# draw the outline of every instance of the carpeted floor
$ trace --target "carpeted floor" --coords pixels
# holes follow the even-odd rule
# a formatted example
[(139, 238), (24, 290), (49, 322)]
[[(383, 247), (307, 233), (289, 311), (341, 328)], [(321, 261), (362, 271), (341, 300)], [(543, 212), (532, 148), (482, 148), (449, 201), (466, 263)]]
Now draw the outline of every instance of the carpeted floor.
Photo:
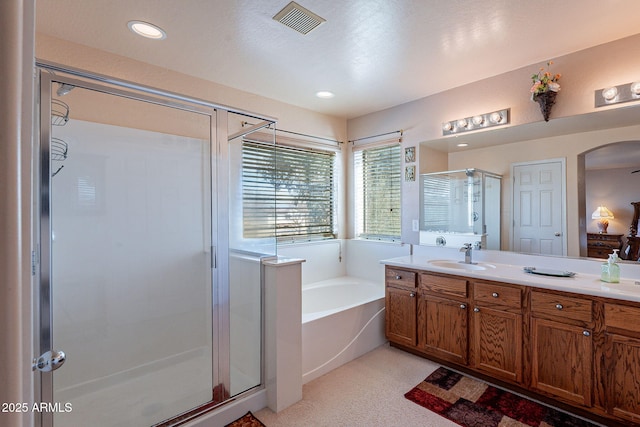
[(441, 366), (428, 360), (391, 347), (386, 344), (303, 386), (303, 400), (276, 414), (267, 408), (257, 411), (254, 415), (268, 427), (335, 427), (339, 426), (360, 427), (459, 427), (459, 425), (404, 398), (405, 393)]
[(465, 427), (499, 427), (514, 426), (547, 427), (596, 427), (594, 424), (512, 393), (492, 386), (448, 369), (441, 367), (431, 374), (422, 382), (405, 394), (406, 398)]

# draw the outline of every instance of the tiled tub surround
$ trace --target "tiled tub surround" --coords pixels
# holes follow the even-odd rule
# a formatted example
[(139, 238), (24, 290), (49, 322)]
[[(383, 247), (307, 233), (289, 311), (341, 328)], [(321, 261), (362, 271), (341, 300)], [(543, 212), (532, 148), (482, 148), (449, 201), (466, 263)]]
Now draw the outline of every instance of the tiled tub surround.
[[(383, 260), (386, 267), (386, 335), (393, 345), (524, 393), (590, 417), (598, 417), (607, 425), (640, 425), (640, 323), (640, 284), (640, 265), (629, 263), (621, 264), (621, 283), (601, 283), (599, 274), (602, 260), (573, 259), (478, 251), (473, 254), (473, 261), (485, 266), (485, 270), (463, 270), (458, 263), (465, 256), (457, 250), (415, 247), (412, 255)], [(554, 277), (529, 274), (522, 270), (524, 266), (575, 272), (575, 277)], [(434, 260), (450, 260), (438, 264)]]

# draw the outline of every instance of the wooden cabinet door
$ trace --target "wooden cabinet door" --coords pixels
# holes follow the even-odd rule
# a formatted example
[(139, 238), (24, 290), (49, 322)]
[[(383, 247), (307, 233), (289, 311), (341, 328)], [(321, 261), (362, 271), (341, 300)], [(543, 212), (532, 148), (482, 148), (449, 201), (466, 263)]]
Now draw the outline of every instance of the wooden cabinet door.
[(474, 308), (473, 329), (473, 344), (472, 351), (474, 368), (492, 375), (501, 379), (505, 379), (515, 382), (522, 382), (522, 314), (513, 313), (480, 306)]
[(617, 334), (608, 334), (606, 343), (607, 349), (606, 353), (609, 364), (608, 375), (607, 405), (610, 414), (640, 424), (640, 339)]
[(392, 342), (403, 345), (412, 347), (416, 345), (416, 291), (411, 289), (386, 286), (386, 315), (385, 330), (387, 339)]
[(418, 303), (418, 348), (424, 352), (448, 361), (466, 365), (468, 360), (468, 311), (467, 304), (462, 302), (431, 297), (427, 295), (420, 295)]
[(568, 401), (589, 407), (592, 403), (592, 379), (593, 371), (592, 360), (593, 348), (591, 331), (582, 327), (534, 317), (531, 324), (532, 332), (532, 388), (541, 391), (560, 397)]

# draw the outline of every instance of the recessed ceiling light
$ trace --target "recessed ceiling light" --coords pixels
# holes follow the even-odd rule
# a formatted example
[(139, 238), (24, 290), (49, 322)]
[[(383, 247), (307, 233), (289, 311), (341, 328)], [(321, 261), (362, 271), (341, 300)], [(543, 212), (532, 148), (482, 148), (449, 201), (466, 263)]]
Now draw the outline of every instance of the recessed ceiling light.
[(128, 22), (128, 26), (131, 31), (141, 36), (152, 39), (161, 40), (166, 38), (166, 34), (164, 30), (152, 24), (146, 22), (134, 20)]
[(467, 147), (468, 145), (468, 143), (459, 143), (458, 142), (457, 147)]
[(316, 91), (316, 96), (319, 98), (327, 99), (332, 98), (336, 95), (335, 94), (329, 91), (318, 91), (317, 93)]

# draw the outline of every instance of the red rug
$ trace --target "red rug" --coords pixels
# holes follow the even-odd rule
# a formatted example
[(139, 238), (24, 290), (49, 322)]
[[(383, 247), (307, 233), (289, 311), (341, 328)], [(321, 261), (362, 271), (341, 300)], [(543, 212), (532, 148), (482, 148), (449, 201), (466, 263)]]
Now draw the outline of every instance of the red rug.
[(226, 427), (267, 427), (259, 420), (249, 411), (244, 416), (225, 426)]
[(540, 427), (593, 427), (597, 425), (582, 419), (540, 404), (506, 391), (441, 367), (431, 374), (422, 382), (405, 394), (406, 398), (462, 426), (471, 427), (525, 426)]

